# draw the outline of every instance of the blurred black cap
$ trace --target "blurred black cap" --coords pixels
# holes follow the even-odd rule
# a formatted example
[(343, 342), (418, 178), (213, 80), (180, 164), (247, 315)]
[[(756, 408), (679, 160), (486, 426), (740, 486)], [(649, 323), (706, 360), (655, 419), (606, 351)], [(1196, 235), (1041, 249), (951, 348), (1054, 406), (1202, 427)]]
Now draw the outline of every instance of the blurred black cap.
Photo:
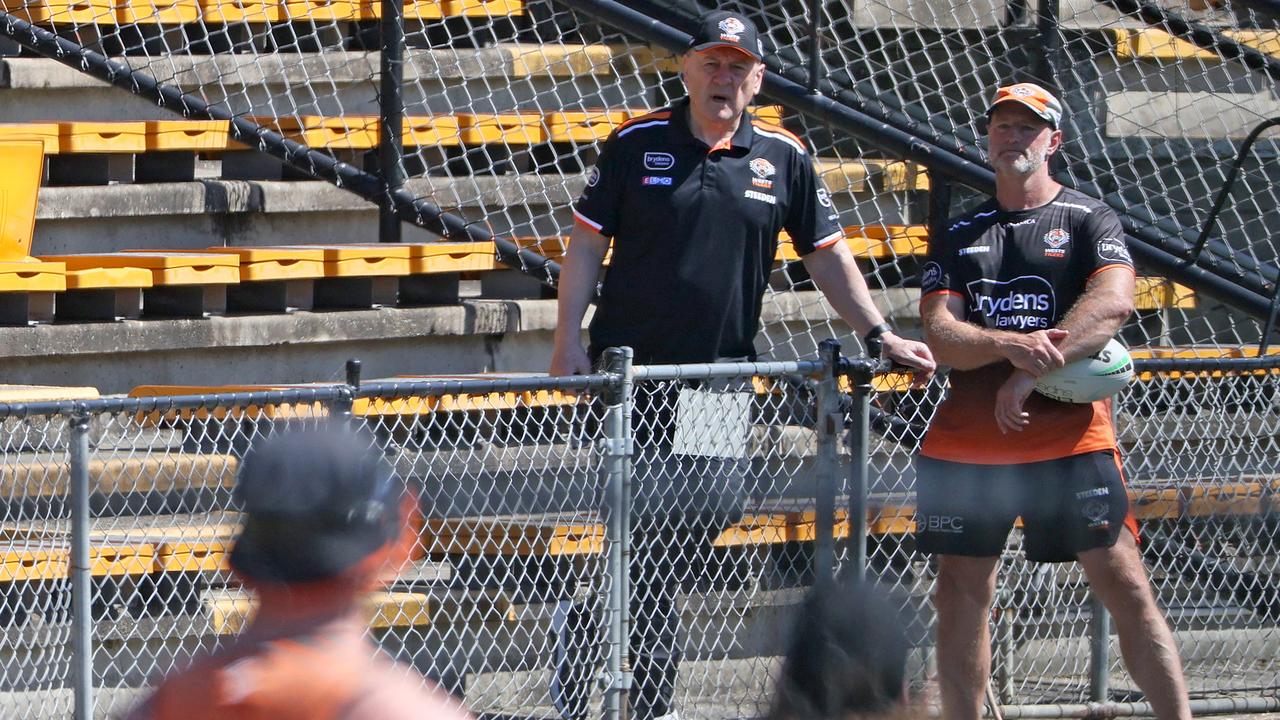
[(751, 19), (739, 13), (724, 11), (716, 11), (705, 14), (700, 20), (698, 29), (693, 36), (689, 49), (695, 51), (701, 51), (721, 46), (734, 48), (748, 55), (758, 61), (762, 60), (764, 52), (757, 28)]
[(230, 556), (231, 567), (246, 578), (281, 583), (298, 583), (335, 578), (397, 537), (401, 530), (400, 501), (406, 486), (370, 439), (342, 427), (329, 426), (271, 436), (254, 444), (242, 462), (234, 497), (244, 513), (244, 525)]

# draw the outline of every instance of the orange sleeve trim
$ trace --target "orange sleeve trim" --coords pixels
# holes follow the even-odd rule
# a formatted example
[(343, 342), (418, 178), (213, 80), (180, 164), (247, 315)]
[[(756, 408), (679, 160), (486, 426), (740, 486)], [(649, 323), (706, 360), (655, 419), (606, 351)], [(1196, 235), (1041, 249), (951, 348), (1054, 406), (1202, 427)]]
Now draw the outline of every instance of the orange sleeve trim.
[(1112, 264), (1105, 265), (1097, 269), (1086, 278), (1086, 282), (1092, 279), (1099, 274), (1109, 270), (1120, 268), (1127, 270), (1132, 274), (1136, 276), (1136, 271), (1132, 266), (1121, 263), (1114, 263)]
[(938, 294), (945, 294), (963, 298), (963, 294), (953, 290), (945, 288), (943, 288), (924, 293), (921, 297), (921, 301), (926, 297)]

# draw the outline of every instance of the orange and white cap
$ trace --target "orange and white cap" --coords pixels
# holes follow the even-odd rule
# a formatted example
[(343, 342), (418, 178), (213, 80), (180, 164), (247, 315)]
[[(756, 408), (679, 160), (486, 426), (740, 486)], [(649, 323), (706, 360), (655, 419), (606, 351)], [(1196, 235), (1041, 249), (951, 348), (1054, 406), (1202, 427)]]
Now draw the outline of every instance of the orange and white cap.
[(1038, 116), (1050, 124), (1054, 129), (1058, 129), (1063, 115), (1063, 107), (1060, 101), (1051, 93), (1037, 84), (1026, 82), (1009, 85), (999, 88), (987, 111), (988, 118), (998, 105), (1005, 102), (1018, 102), (1034, 112)]

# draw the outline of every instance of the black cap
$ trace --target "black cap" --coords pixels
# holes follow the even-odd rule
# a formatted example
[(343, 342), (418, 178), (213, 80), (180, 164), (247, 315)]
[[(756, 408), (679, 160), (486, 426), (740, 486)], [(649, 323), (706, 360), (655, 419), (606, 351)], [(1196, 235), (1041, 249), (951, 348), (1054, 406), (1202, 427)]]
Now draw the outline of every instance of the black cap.
[(252, 447), (242, 463), (234, 496), (245, 514), (244, 526), (230, 555), (230, 566), (246, 578), (281, 583), (307, 582), (334, 578), (385, 546), (402, 532), (400, 502), (406, 486), (370, 439), (333, 425), (316, 429), (288, 432), (261, 440)]
[(693, 36), (689, 49), (695, 51), (701, 51), (720, 46), (735, 48), (758, 61), (763, 59), (764, 51), (756, 26), (747, 16), (729, 11), (716, 11), (705, 14), (699, 22), (699, 27)]

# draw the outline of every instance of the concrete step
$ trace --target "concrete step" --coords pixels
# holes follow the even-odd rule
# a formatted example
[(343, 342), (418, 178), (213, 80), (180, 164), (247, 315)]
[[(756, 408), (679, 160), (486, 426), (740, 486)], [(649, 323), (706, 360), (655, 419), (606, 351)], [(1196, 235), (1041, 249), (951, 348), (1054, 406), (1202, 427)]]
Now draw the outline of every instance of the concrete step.
[[(449, 114), (464, 104), (471, 113), (542, 109), (548, 97), (556, 97), (556, 109), (595, 109), (616, 106), (625, 99), (649, 98), (659, 65), (672, 68), (666, 54), (643, 45), (538, 45), (510, 43), (482, 49), (410, 49), (406, 51), (404, 104), (408, 114)], [(377, 115), (378, 53), (336, 50), (313, 53), (205, 56), (172, 54), (150, 58), (132, 57), (126, 62), (164, 82), (197, 92), (208, 103), (225, 107), (236, 114)], [(48, 58), (11, 58), (0, 62), (0, 122), (47, 120), (134, 120), (173, 119), (174, 114)], [(303, 90), (318, 77), (325, 78), (326, 92)]]
[[(243, 181), (210, 179), (193, 182), (95, 187), (48, 187), (40, 190), (32, 252), (37, 255), (109, 252), (131, 249), (184, 250), (226, 245), (251, 247), (275, 245), (377, 242), (377, 207), (344, 190), (320, 181)], [(483, 218), (495, 234), (522, 237), (545, 235), (547, 226), (567, 228), (573, 225), (571, 206), (585, 184), (586, 173), (556, 174), (551, 173), (417, 178), (406, 184), (409, 191), (475, 221)], [(887, 224), (906, 224), (906, 200), (918, 191), (878, 192), (872, 182), (853, 183), (843, 176), (851, 191), (833, 194), (838, 209), (853, 217), (868, 217)], [(440, 239), (426, 231), (405, 225), (403, 242), (428, 242)]]

